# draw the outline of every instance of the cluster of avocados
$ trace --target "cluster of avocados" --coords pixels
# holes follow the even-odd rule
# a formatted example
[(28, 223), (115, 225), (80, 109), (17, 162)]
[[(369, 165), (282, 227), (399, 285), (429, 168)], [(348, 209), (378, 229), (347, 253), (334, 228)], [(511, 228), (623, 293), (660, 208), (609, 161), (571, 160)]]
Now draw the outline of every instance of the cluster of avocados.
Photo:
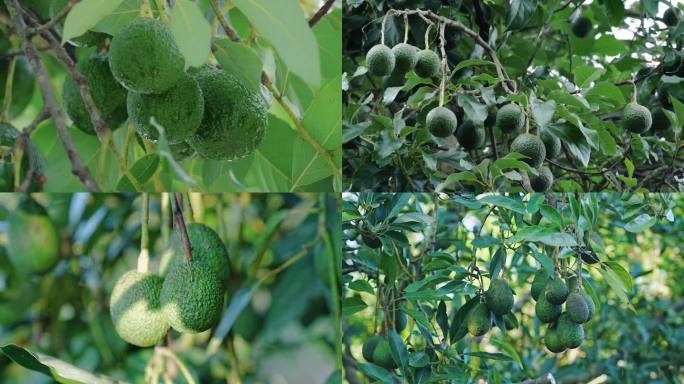
[[(159, 20), (147, 18), (139, 18), (132, 21), (112, 38), (108, 55), (96, 53), (78, 62), (77, 67), (87, 80), (93, 101), (112, 130), (116, 129), (128, 118), (142, 138), (155, 142), (159, 137), (159, 125), (163, 128), (172, 152), (181, 159), (197, 154), (202, 158), (216, 160), (235, 160), (253, 153), (261, 142), (265, 134), (268, 107), (263, 97), (248, 87), (235, 77), (207, 63), (199, 68), (186, 68), (185, 58), (179, 49), (170, 28)], [(96, 134), (77, 85), (72, 79), (68, 78), (63, 86), (63, 97), (65, 109), (76, 126), (85, 133)]]
[(375, 76), (389, 76), (389, 79), (403, 79), (408, 72), (413, 71), (418, 76), (422, 78), (432, 78), (438, 74), (440, 65), (440, 60), (438, 55), (432, 50), (427, 48), (422, 50), (408, 43), (400, 43), (391, 48), (383, 44), (374, 45), (367, 53), (366, 58), (366, 63), (369, 73)]
[(164, 337), (170, 327), (182, 333), (197, 333), (205, 331), (215, 325), (221, 316), (228, 277), (229, 260), (225, 245), (214, 230), (204, 224), (194, 223), (187, 226), (188, 237), (192, 250), (192, 261), (186, 261), (181, 241), (175, 233), (168, 251), (164, 256), (158, 274), (130, 270), (120, 277), (113, 289), (110, 300), (110, 313), (117, 332), (126, 342), (142, 347), (152, 346)]
[(514, 305), (514, 299), (513, 292), (505, 279), (495, 278), (490, 281), (490, 285), (488, 289), (484, 294), (479, 297), (480, 301), (469, 312), (466, 319), (467, 330), (473, 336), (483, 336), (492, 328), (492, 313), (503, 317), (508, 328), (513, 322), (506, 319), (514, 316), (511, 311)]
[(7, 222), (8, 227), (7, 236), (8, 240), (6, 250), (10, 261), (16, 272), (21, 275), (42, 274), (52, 269), (59, 259), (60, 251), (58, 232), (54, 223), (43, 206), (29, 196), (21, 199), (17, 207), (9, 215)]
[[(544, 337), (544, 343), (548, 350), (554, 353), (560, 353), (568, 349), (578, 348), (584, 340), (584, 333), (583, 324), (589, 321), (593, 316), (596, 310), (595, 304), (590, 296), (578, 285), (576, 276), (569, 277), (566, 283), (558, 273), (550, 276), (541, 270), (536, 273), (532, 283), (531, 294), (536, 301), (535, 312), (541, 322), (549, 324)], [(565, 303), (565, 311), (562, 310)]]

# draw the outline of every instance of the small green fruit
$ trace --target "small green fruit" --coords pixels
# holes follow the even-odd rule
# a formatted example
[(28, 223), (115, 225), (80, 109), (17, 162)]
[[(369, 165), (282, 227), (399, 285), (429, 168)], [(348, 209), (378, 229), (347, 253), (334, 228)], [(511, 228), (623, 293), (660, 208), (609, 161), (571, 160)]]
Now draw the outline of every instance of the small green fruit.
[(397, 332), (401, 332), (406, 328), (407, 324), (407, 317), (406, 313), (398, 309), (394, 311), (394, 321), (395, 329)]
[(591, 21), (588, 17), (584, 16), (579, 16), (572, 24), (571, 29), (574, 35), (580, 38), (584, 38), (592, 31), (593, 25)]
[(667, 26), (671, 27), (675, 26), (679, 23), (680, 13), (679, 9), (674, 7), (669, 7), (665, 12), (663, 16), (663, 21)]
[(536, 316), (544, 323), (551, 323), (555, 321), (560, 315), (562, 311), (561, 305), (555, 305), (549, 302), (544, 294), (540, 294), (537, 300), (535, 307)]
[(455, 136), (456, 136), (457, 140), (464, 150), (468, 151), (479, 148), (484, 142), (485, 136), (484, 129), (480, 127), (475, 126), (470, 120), (466, 120), (457, 128)]
[(549, 133), (549, 132), (545, 130), (541, 132), (540, 137), (541, 138), (546, 150), (546, 158), (550, 159), (554, 159), (560, 154), (561, 148), (561, 142), (559, 138)]
[(587, 321), (592, 318), (596, 311), (596, 306), (593, 300), (589, 294), (585, 291), (583, 290), (582, 289), (581, 294), (584, 299), (588, 309), (588, 316)]
[(543, 291), (545, 286), (549, 279), (548, 275), (544, 271), (540, 270), (535, 274), (531, 287), (531, 294), (534, 299), (537, 300)]
[(650, 111), (645, 107), (634, 102), (631, 102), (625, 107), (622, 114), (622, 118), (624, 127), (631, 132), (636, 133), (644, 133), (649, 130), (652, 124), (652, 117)]
[(489, 289), (485, 292), (486, 306), (493, 312), (499, 315), (503, 315), (509, 312), (513, 308), (514, 298), (512, 291), (506, 280), (500, 279), (493, 279), (490, 284)]
[(586, 302), (580, 293), (573, 292), (569, 294), (566, 303), (566, 311), (568, 314), (568, 318), (573, 322), (580, 324), (585, 323), (589, 318), (589, 310)]
[(427, 49), (419, 51), (417, 55), (417, 60), (414, 68), (414, 72), (421, 78), (431, 78), (435, 76), (439, 71), (440, 65), (440, 60), (438, 56), (434, 51)]
[(584, 339), (584, 331), (582, 325), (572, 322), (569, 318), (567, 313), (565, 313), (560, 316), (558, 323), (558, 332), (559, 340), (562, 344), (564, 346), (569, 349), (573, 349), (579, 347), (582, 343)]
[(415, 46), (409, 44), (403, 43), (399, 43), (392, 48), (392, 52), (395, 58), (395, 64), (394, 71), (401, 73), (405, 73), (413, 70), (417, 60), (417, 56), (418, 50)]
[(505, 133), (509, 133), (520, 130), (525, 122), (525, 116), (520, 106), (514, 103), (509, 103), (499, 109), (496, 114), (496, 125)]
[(383, 339), (384, 340), (379, 341), (373, 352), (372, 357), (373, 363), (382, 367), (386, 369), (392, 370), (396, 368), (396, 364), (391, 354), (391, 349), (388, 341)]
[(24, 198), (9, 215), (7, 222), (8, 227), (7, 254), (14, 267), (20, 274), (43, 273), (51, 269), (59, 259), (59, 236), (53, 223), (46, 210), (32, 198)]
[(539, 174), (537, 175), (532, 175), (530, 178), (530, 185), (533, 191), (538, 192), (546, 192), (551, 189), (554, 180), (554, 176), (548, 166), (543, 166), (538, 170)]
[(488, 307), (483, 303), (478, 303), (475, 307), (471, 309), (466, 319), (468, 332), (473, 336), (481, 336), (487, 333), (491, 328), (492, 319), (491, 318), (491, 313)]
[(556, 326), (550, 326), (547, 330), (544, 339), (544, 343), (548, 350), (553, 353), (560, 353), (566, 350), (565, 345), (561, 341), (559, 336), (558, 331)]
[(377, 346), (379, 342), (383, 341), (382, 337), (378, 335), (374, 335), (367, 340), (363, 345), (362, 350), (362, 354), (364, 358), (367, 362), (373, 362), (373, 353)]
[(386, 76), (391, 74), (395, 66), (395, 57), (391, 49), (387, 45), (379, 44), (372, 47), (368, 52), (366, 56), (366, 63), (369, 71), (372, 75), (379, 76)]
[(437, 137), (447, 137), (455, 132), (457, 125), (457, 119), (455, 114), (450, 110), (444, 107), (436, 107), (429, 112), (426, 118), (426, 125), (431, 134)]
[(541, 166), (546, 156), (546, 150), (542, 140), (537, 136), (532, 134), (524, 133), (516, 137), (516, 138), (512, 143), (510, 148), (512, 152), (517, 152), (525, 156), (522, 160), (524, 161), (532, 167), (537, 168)]
[(544, 293), (546, 298), (551, 304), (560, 305), (564, 303), (568, 297), (569, 291), (565, 283), (559, 276), (555, 276), (552, 280), (547, 283)]

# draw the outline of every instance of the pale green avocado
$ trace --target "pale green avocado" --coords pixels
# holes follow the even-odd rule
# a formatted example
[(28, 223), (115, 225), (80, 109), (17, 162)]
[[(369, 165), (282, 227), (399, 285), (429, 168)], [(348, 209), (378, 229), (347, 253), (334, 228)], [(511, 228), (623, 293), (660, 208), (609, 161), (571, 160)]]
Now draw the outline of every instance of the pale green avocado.
[(556, 305), (560, 305), (564, 303), (568, 297), (569, 291), (564, 281), (558, 276), (556, 276), (547, 283), (545, 289), (544, 293), (547, 300), (551, 303)]
[(378, 44), (372, 47), (368, 52), (366, 56), (366, 63), (369, 73), (376, 76), (385, 76), (391, 74), (395, 66), (395, 56), (391, 49), (385, 45)]
[(418, 49), (414, 46), (406, 43), (399, 43), (392, 48), (392, 52), (395, 58), (395, 64), (394, 71), (398, 72), (403, 74), (412, 70), (416, 64), (417, 58)]
[(59, 259), (59, 236), (54, 224), (43, 207), (30, 197), (21, 201), (16, 209), (11, 212), (8, 218), (8, 236), (7, 253), (10, 260), (17, 271), (22, 274), (43, 273), (51, 269)]
[(537, 302), (535, 306), (535, 312), (540, 321), (544, 323), (551, 323), (555, 321), (560, 315), (562, 311), (562, 306), (553, 304), (548, 301), (544, 292), (541, 292), (538, 297)]
[(510, 103), (505, 105), (498, 110), (496, 114), (496, 125), (500, 128), (502, 132), (509, 133), (519, 130), (524, 125), (525, 121), (525, 117), (521, 107), (514, 103)]
[(152, 346), (165, 337), (169, 329), (169, 325), (162, 312), (160, 302), (160, 295), (162, 287), (162, 280), (159, 276), (149, 273), (142, 273), (135, 270), (130, 270), (120, 277), (113, 289), (110, 300), (110, 313), (116, 330), (120, 337), (129, 343), (142, 347)]
[(544, 343), (548, 350), (554, 353), (559, 353), (564, 352), (566, 348), (561, 341), (559, 337), (558, 331), (556, 326), (550, 326), (547, 330), (544, 339)]
[(622, 115), (623, 124), (626, 129), (634, 133), (644, 133), (648, 131), (652, 124), (652, 116), (649, 110), (645, 107), (633, 102), (628, 104), (624, 109)]
[(440, 59), (437, 54), (433, 50), (425, 49), (418, 52), (414, 69), (414, 71), (419, 77), (424, 78), (430, 78), (436, 76), (439, 71), (440, 65)]
[(453, 134), (457, 127), (457, 117), (452, 111), (444, 107), (435, 107), (426, 115), (426, 126), (432, 135), (443, 138)]
[(527, 133), (523, 133), (516, 137), (516, 138), (512, 143), (510, 149), (513, 152), (517, 152), (527, 157), (521, 159), (532, 167), (537, 168), (541, 166), (546, 156), (546, 150), (543, 142), (538, 136)]
[(377, 345), (374, 349), (372, 355), (373, 363), (382, 367), (386, 369), (392, 370), (396, 368), (396, 364), (391, 354), (390, 346), (388, 341), (383, 339), (384, 340), (379, 341)]

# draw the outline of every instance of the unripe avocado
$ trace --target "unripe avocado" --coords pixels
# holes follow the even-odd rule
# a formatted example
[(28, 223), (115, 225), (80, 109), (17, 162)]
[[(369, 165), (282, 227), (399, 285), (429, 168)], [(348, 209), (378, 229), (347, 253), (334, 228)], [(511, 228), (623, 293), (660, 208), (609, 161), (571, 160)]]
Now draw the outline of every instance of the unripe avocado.
[(540, 270), (535, 274), (531, 287), (531, 294), (534, 299), (537, 300), (543, 291), (545, 286), (549, 279), (546, 273)]
[(398, 71), (395, 67), (395, 69), (390, 75), (385, 78), (384, 84), (386, 88), (389, 87), (402, 87), (406, 82), (406, 73)]
[(576, 292), (569, 293), (566, 303), (566, 311), (568, 314), (568, 318), (573, 322), (580, 324), (584, 323), (588, 321), (589, 315), (589, 310), (587, 304), (582, 295)]
[(43, 273), (51, 269), (59, 259), (59, 236), (53, 222), (43, 207), (31, 198), (24, 198), (9, 215), (7, 222), (8, 227), (7, 236), (7, 254), (14, 267), (20, 274)]
[(182, 161), (195, 155), (196, 154), (195, 150), (186, 142), (184, 141), (177, 143), (169, 144), (169, 148), (172, 155), (174, 159), (178, 162)]
[(113, 288), (110, 300), (110, 311), (113, 323), (117, 332), (126, 342), (142, 347), (152, 346), (164, 337), (168, 331), (169, 325), (163, 314), (160, 303), (160, 294), (162, 287), (162, 280), (159, 276), (149, 273), (142, 273), (135, 270), (130, 270), (120, 277)]
[(574, 35), (580, 38), (586, 37), (591, 31), (593, 26), (591, 21), (588, 17), (584, 16), (579, 16), (572, 24), (571, 29)]
[(372, 75), (379, 76), (386, 76), (391, 74), (395, 66), (395, 57), (391, 49), (387, 46), (383, 44), (379, 44), (372, 47), (368, 52), (366, 56), (366, 63), (369, 71)]
[(439, 71), (440, 64), (440, 60), (437, 54), (433, 50), (425, 49), (418, 52), (416, 60), (417, 60), (414, 68), (414, 72), (421, 78), (430, 78), (436, 75)]
[(484, 129), (480, 127), (475, 126), (470, 120), (466, 120), (457, 128), (455, 136), (460, 145), (467, 151), (479, 148), (484, 142), (485, 136)]
[(266, 131), (268, 106), (261, 95), (248, 87), (235, 77), (206, 64), (193, 74), (201, 89), (205, 104), (202, 122), (195, 135), (191, 136), (187, 141), (197, 152), (202, 157), (215, 160), (234, 160), (245, 157), (253, 153), (262, 141)]
[(414, 67), (416, 63), (418, 50), (415, 46), (405, 43), (399, 43), (392, 48), (392, 52), (395, 58), (395, 62), (394, 71), (404, 73), (411, 71)]
[(144, 94), (159, 93), (166, 91), (182, 78), (184, 72), (185, 60), (177, 45), (170, 29), (160, 21), (148, 18), (138, 18), (123, 27), (112, 40), (110, 50), (110, 64), (113, 75), (125, 88), (131, 91)]
[(426, 126), (431, 133), (433, 135), (437, 137), (447, 137), (455, 132), (457, 125), (457, 119), (455, 114), (450, 110), (444, 107), (435, 107), (427, 114), (426, 121)]
[(573, 349), (579, 347), (582, 343), (584, 339), (584, 331), (582, 325), (572, 322), (569, 318), (567, 313), (563, 313), (559, 319), (557, 328), (559, 339), (563, 346), (569, 349)]
[(223, 310), (224, 287), (223, 283), (212, 267), (205, 262), (193, 260), (182, 264), (172, 269), (164, 279), (160, 299), (165, 318), (174, 329), (180, 332), (197, 333), (211, 328), (219, 319)]
[[(86, 78), (91, 96), (95, 105), (111, 130), (117, 129), (127, 118), (126, 107), (126, 91), (113, 77), (109, 66), (107, 56), (100, 54), (94, 54), (86, 59), (78, 62), (77, 69)], [(78, 86), (71, 78), (67, 77), (64, 83), (62, 96), (65, 109), (75, 126), (85, 133), (92, 134), (96, 133)]]
[(491, 328), (491, 313), (488, 307), (483, 303), (478, 303), (469, 313), (466, 320), (467, 322), (467, 328), (469, 333), (474, 336), (481, 336), (487, 333)]
[(363, 234), (362, 237), (363, 241), (368, 247), (376, 249), (381, 247), (382, 243), (378, 236), (377, 236), (373, 234)]
[(548, 350), (553, 353), (560, 353), (566, 350), (565, 345), (561, 342), (556, 325), (552, 327), (550, 326), (547, 330), (544, 337), (544, 343)]
[(400, 310), (395, 310), (394, 313), (394, 321), (395, 329), (398, 333), (402, 331), (406, 328), (407, 324), (407, 317), (406, 313)]
[[(30, 160), (29, 156), (33, 156), (34, 164), (34, 171), (28, 191), (31, 192), (42, 191), (45, 180), (44, 170), (45, 166), (45, 159), (33, 143), (29, 142), (28, 146), (25, 147), (21, 162), (21, 173), (20, 182), (23, 183), (30, 169)], [(0, 191), (5, 192), (14, 192), (14, 185), (15, 165), (11, 156), (8, 156), (0, 161)], [(20, 132), (13, 126), (7, 123), (0, 123), (0, 146), (9, 148), (13, 148), (20, 136)]]
[(541, 138), (546, 150), (546, 158), (551, 159), (555, 158), (560, 154), (561, 148), (561, 142), (559, 138), (550, 134), (548, 131), (545, 130), (541, 132), (540, 137)]
[(525, 116), (520, 106), (514, 103), (509, 103), (499, 109), (496, 114), (496, 125), (500, 128), (502, 132), (510, 133), (521, 129), (525, 122)]
[(549, 302), (544, 294), (540, 294), (537, 300), (535, 307), (535, 311), (536, 315), (540, 320), (541, 322), (548, 323), (554, 322), (560, 315), (562, 311), (561, 305), (555, 305)]
[(545, 192), (551, 189), (554, 180), (554, 176), (548, 166), (543, 166), (538, 170), (539, 174), (537, 175), (532, 175), (530, 178), (530, 185), (533, 191), (538, 192)]
[(391, 354), (390, 346), (388, 341), (383, 339), (384, 340), (379, 341), (377, 345), (374, 349), (372, 356), (373, 363), (382, 367), (388, 369), (392, 370), (396, 368), (396, 364)]
[(568, 297), (569, 291), (565, 283), (559, 276), (555, 276), (554, 278), (547, 283), (544, 293), (547, 300), (552, 304), (560, 305), (564, 303)]
[(151, 124), (151, 118), (155, 119), (156, 123), (163, 127), (168, 141), (172, 144), (182, 142), (191, 136), (195, 134), (202, 121), (204, 110), (204, 101), (201, 90), (196, 80), (185, 73), (178, 82), (162, 94), (142, 94), (128, 91), (127, 110), (131, 121), (140, 135), (149, 140), (156, 141), (159, 136), (158, 129)]
[(486, 304), (487, 308), (496, 314), (503, 315), (509, 312), (513, 308), (514, 300), (513, 294), (506, 280), (500, 279), (493, 279), (490, 284), (489, 288), (485, 294)]
[(578, 279), (577, 281), (577, 276), (573, 275), (566, 279), (566, 284), (569, 290), (569, 292), (573, 292), (576, 291)]
[(653, 111), (652, 118), (652, 126), (654, 131), (659, 132), (666, 132), (671, 130), (672, 126), (670, 121), (666, 115), (663, 108), (659, 107)]
[[(192, 223), (187, 226), (187, 233), (190, 244), (193, 261), (201, 262), (206, 264), (213, 270), (216, 275), (220, 277), (224, 284), (227, 283), (229, 275), (229, 259), (226, 247), (216, 231), (204, 224), (198, 223)], [(184, 256), (184, 252), (181, 240), (177, 232), (174, 232), (171, 241), (171, 251), (163, 256), (160, 266), (160, 275), (165, 276), (171, 271), (180, 265), (185, 263)]]
[(680, 15), (679, 9), (678, 9), (674, 7), (669, 7), (665, 12), (663, 16), (663, 22), (668, 26), (672, 27), (677, 25), (679, 21)]
[(585, 291), (583, 290), (582, 289), (581, 294), (584, 299), (588, 309), (588, 316), (587, 321), (591, 319), (595, 313), (596, 311), (596, 306), (593, 300), (589, 294)]
[(546, 156), (546, 150), (542, 140), (537, 136), (532, 134), (524, 133), (518, 136), (512, 143), (510, 148), (512, 152), (517, 152), (527, 157), (522, 159), (523, 160), (532, 167), (537, 168), (541, 166)]
[[(28, 62), (24, 57), (19, 56), (15, 58), (16, 62), (15, 67), (12, 85), (12, 102), (10, 108), (10, 112), (12, 116), (19, 116), (29, 105), (33, 95), (35, 86), (35, 77)], [(9, 59), (0, 60), (0, 100), (4, 100), (10, 63)]]
[(367, 340), (363, 345), (362, 350), (362, 354), (364, 358), (367, 362), (373, 362), (373, 353), (377, 346), (380, 341), (384, 341), (382, 337), (378, 335), (374, 335)]
[(626, 129), (634, 133), (644, 133), (649, 130), (652, 124), (652, 117), (650, 111), (645, 107), (634, 102), (630, 102), (624, 109), (622, 115), (623, 124)]

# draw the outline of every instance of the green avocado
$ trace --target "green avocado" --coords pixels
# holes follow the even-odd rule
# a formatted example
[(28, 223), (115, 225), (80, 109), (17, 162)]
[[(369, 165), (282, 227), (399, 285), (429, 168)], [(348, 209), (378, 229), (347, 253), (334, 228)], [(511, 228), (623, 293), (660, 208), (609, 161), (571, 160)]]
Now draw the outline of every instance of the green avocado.
[(684, 69), (684, 59), (682, 53), (677, 51), (667, 51), (662, 59), (663, 63), (663, 69), (666, 74), (671, 75), (675, 75)]
[(373, 353), (377, 346), (379, 342), (383, 341), (382, 337), (378, 335), (374, 335), (369, 338), (363, 345), (362, 350), (362, 354), (364, 358), (367, 362), (373, 362)]
[(680, 17), (680, 13), (679, 9), (674, 7), (670, 7), (664, 12), (663, 17), (663, 21), (667, 26), (671, 27), (676, 26), (679, 22)]
[(535, 273), (534, 278), (531, 285), (531, 294), (534, 299), (537, 300), (543, 291), (545, 286), (549, 279), (548, 275), (542, 270), (540, 270)]
[(579, 324), (585, 323), (589, 318), (589, 309), (587, 304), (585, 300), (582, 295), (576, 292), (569, 293), (566, 303), (566, 311), (568, 314), (568, 318), (572, 321)]
[(592, 31), (593, 25), (591, 21), (588, 17), (584, 16), (579, 16), (572, 24), (571, 29), (574, 35), (580, 38), (584, 38)]
[(167, 140), (172, 144), (182, 142), (191, 136), (195, 134), (202, 121), (204, 110), (204, 101), (201, 90), (196, 80), (186, 74), (173, 86), (162, 94), (144, 94), (129, 92), (127, 100), (127, 110), (131, 121), (140, 135), (151, 141), (156, 141), (159, 136), (157, 128), (150, 123), (152, 117), (157, 123), (164, 128)]
[(588, 314), (587, 321), (588, 321), (592, 318), (596, 311), (596, 306), (593, 300), (589, 294), (585, 291), (583, 289), (580, 293), (584, 299), (588, 309)]
[[(34, 164), (34, 173), (28, 191), (31, 192), (42, 191), (46, 178), (44, 174), (45, 164), (45, 159), (35, 145), (29, 141), (29, 146), (25, 148), (21, 163), (21, 175), (20, 182), (24, 181), (30, 169), (30, 156), (33, 156)], [(14, 185), (15, 165), (12, 157), (9, 155), (0, 161), (0, 192), (14, 192)], [(11, 148), (15, 146), (16, 141), (20, 136), (20, 132), (13, 126), (7, 123), (0, 123), (0, 146)]]
[(582, 325), (575, 323), (569, 319), (568, 313), (563, 313), (560, 317), (558, 321), (557, 329), (560, 343), (568, 349), (573, 349), (579, 347), (582, 343), (584, 339), (584, 331)]
[(549, 326), (545, 334), (544, 339), (544, 343), (548, 350), (553, 353), (560, 353), (566, 350), (565, 345), (561, 342), (558, 331), (557, 326)]
[(366, 56), (366, 63), (369, 73), (376, 76), (386, 76), (391, 74), (395, 66), (395, 57), (391, 49), (387, 45), (379, 44), (372, 47), (368, 52)]
[(550, 190), (552, 185), (553, 185), (554, 177), (548, 166), (543, 166), (538, 169), (539, 175), (532, 175), (530, 178), (530, 185), (533, 191), (538, 192), (545, 192)]
[(640, 134), (648, 131), (652, 124), (652, 117), (650, 111), (645, 107), (634, 102), (631, 102), (625, 107), (622, 114), (622, 119), (624, 127), (631, 132)]
[(559, 276), (555, 276), (554, 278), (549, 281), (546, 285), (544, 292), (545, 298), (551, 303), (556, 305), (560, 305), (564, 303), (568, 297), (569, 291), (565, 283)]
[(8, 227), (7, 234), (7, 254), (14, 267), (20, 274), (43, 273), (51, 269), (57, 262), (59, 258), (59, 236), (54, 224), (44, 208), (30, 197), (22, 199), (16, 208), (9, 215), (7, 222)]
[[(89, 57), (78, 62), (77, 69), (86, 78), (93, 101), (95, 105), (111, 130), (118, 128), (127, 118), (126, 107), (126, 91), (113, 77), (109, 66), (107, 56), (100, 54), (94, 54)], [(63, 88), (63, 101), (65, 109), (77, 128), (88, 134), (96, 134), (78, 86), (71, 78), (67, 76)]]
[(538, 296), (537, 302), (535, 306), (535, 312), (540, 321), (544, 323), (551, 323), (555, 321), (560, 315), (562, 311), (562, 305), (555, 305), (549, 302), (543, 293)]
[(190, 262), (184, 262), (171, 270), (165, 278), (161, 291), (160, 300), (165, 317), (171, 326), (179, 332), (198, 333), (211, 328), (219, 319), (222, 313), (224, 296), (224, 285), (212, 266), (204, 262), (194, 260)]
[(125, 88), (131, 91), (145, 94), (162, 93), (170, 88), (183, 77), (185, 60), (177, 45), (170, 29), (163, 23), (155, 19), (139, 18), (132, 21), (121, 29), (111, 41), (110, 56), (110, 64), (113, 75)]
[(414, 69), (414, 71), (419, 77), (424, 78), (431, 78), (437, 75), (439, 71), (440, 67), (440, 59), (437, 54), (433, 51), (428, 49), (424, 49), (417, 53), (416, 62)]
[(483, 303), (480, 302), (469, 312), (466, 319), (468, 332), (473, 336), (481, 336), (487, 333), (491, 328), (491, 324), (492, 322), (490, 309)]
[[(227, 250), (224, 243), (220, 238), (217, 232), (207, 225), (199, 223), (192, 223), (187, 226), (187, 232), (189, 241), (192, 248), (191, 251), (193, 261), (201, 262), (207, 264), (222, 281), (226, 285), (229, 275), (229, 266), (230, 264)], [(178, 233), (174, 232), (171, 239), (171, 252), (166, 253), (162, 258), (160, 266), (160, 276), (166, 276), (172, 270), (185, 262), (183, 246)]]
[(406, 328), (408, 321), (406, 313), (398, 309), (394, 311), (394, 321), (395, 329), (397, 332), (401, 332)]
[(457, 128), (455, 136), (460, 145), (467, 151), (479, 148), (483, 144), (485, 140), (485, 136), (484, 129), (481, 127), (475, 126), (470, 120), (466, 120)]
[(454, 133), (457, 126), (457, 117), (452, 111), (444, 107), (435, 107), (427, 114), (426, 121), (426, 126), (433, 136), (444, 138)]
[(266, 131), (268, 106), (261, 95), (250, 89), (233, 76), (210, 66), (206, 65), (193, 73), (201, 89), (205, 104), (202, 122), (195, 135), (191, 136), (187, 141), (196, 151), (202, 157), (215, 160), (233, 160), (245, 157), (253, 153), (262, 141)]
[(401, 73), (406, 73), (412, 70), (415, 66), (417, 60), (417, 56), (418, 50), (415, 46), (405, 43), (399, 43), (392, 48), (392, 52), (395, 58), (395, 62), (394, 71)]
[(566, 284), (570, 292), (574, 292), (577, 286), (577, 281), (578, 283), (577, 276), (575, 275), (569, 276), (571, 277), (566, 278)]
[(499, 109), (496, 114), (496, 125), (500, 128), (502, 132), (509, 133), (520, 130), (525, 122), (525, 116), (520, 106), (514, 103), (509, 103)]
[(485, 294), (486, 304), (487, 308), (496, 314), (503, 315), (509, 312), (513, 307), (514, 301), (514, 297), (510, 287), (506, 280), (500, 279), (493, 279), (490, 284), (489, 288)]
[[(15, 69), (12, 84), (12, 97), (10, 110), (11, 116), (19, 116), (29, 105), (33, 95), (35, 86), (35, 78), (27, 60), (23, 57), (16, 57)], [(10, 60), (0, 60), (0, 103), (4, 100), (8, 75)]]
[(169, 329), (169, 325), (162, 312), (160, 301), (160, 295), (163, 282), (159, 276), (149, 273), (142, 273), (135, 270), (130, 270), (120, 277), (113, 288), (110, 300), (110, 313), (116, 330), (120, 337), (129, 343), (142, 347), (152, 346), (164, 338)]
[(171, 154), (176, 161), (179, 162), (192, 157), (196, 154), (195, 150), (186, 142), (184, 141), (177, 143), (169, 144), (169, 147)]
[(372, 234), (363, 234), (362, 237), (363, 241), (368, 247), (376, 249), (381, 247), (382, 246), (382, 242), (380, 238), (376, 235)]
[(543, 142), (538, 136), (527, 133), (523, 133), (516, 137), (516, 138), (512, 143), (510, 149), (513, 152), (517, 152), (527, 157), (522, 159), (523, 160), (532, 167), (537, 168), (541, 166), (546, 156), (546, 150)]
[(546, 158), (550, 159), (554, 159), (560, 154), (561, 148), (561, 142), (559, 138), (549, 133), (549, 132), (545, 130), (541, 132), (540, 137), (541, 138), (546, 150)]
[(374, 348), (372, 356), (373, 363), (387, 369), (393, 370), (397, 367), (395, 362), (391, 354), (390, 346), (388, 341), (383, 339), (384, 340), (379, 341), (376, 347)]

